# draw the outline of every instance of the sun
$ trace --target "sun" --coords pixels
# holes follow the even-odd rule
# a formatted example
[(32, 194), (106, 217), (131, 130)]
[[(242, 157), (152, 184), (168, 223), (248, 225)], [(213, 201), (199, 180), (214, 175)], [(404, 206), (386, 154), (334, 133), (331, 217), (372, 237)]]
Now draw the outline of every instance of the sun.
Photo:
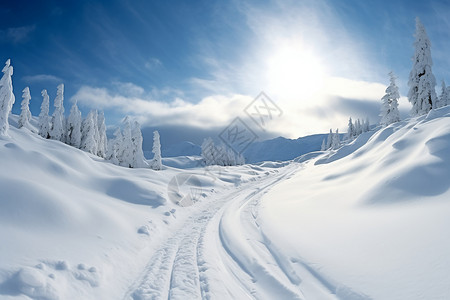
[(307, 99), (317, 92), (321, 90), (325, 77), (325, 72), (324, 67), (319, 58), (310, 50), (306, 49), (300, 45), (292, 43), (282, 46), (272, 52), (267, 61), (267, 78), (269, 89), (273, 93), (291, 100), (298, 100)]

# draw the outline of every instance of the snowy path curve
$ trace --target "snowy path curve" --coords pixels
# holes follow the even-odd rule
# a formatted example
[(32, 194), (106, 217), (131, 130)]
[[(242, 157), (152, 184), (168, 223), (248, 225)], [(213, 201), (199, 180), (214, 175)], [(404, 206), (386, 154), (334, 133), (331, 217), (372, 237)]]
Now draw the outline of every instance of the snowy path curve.
[[(275, 185), (293, 175), (299, 168), (298, 164), (294, 163), (279, 169), (278, 173), (269, 175), (257, 181), (245, 184), (229, 191), (215, 196), (217, 198), (208, 202), (209, 206), (194, 213), (186, 220), (181, 228), (163, 243), (150, 259), (143, 273), (127, 291), (124, 298), (128, 300), (155, 299), (305, 299), (305, 295), (300, 287), (302, 281), (292, 266), (292, 262), (281, 255), (274, 245), (265, 237), (258, 224), (258, 205), (262, 195)], [(335, 299), (320, 281), (306, 271), (308, 279), (313, 279), (313, 290), (318, 289), (328, 296), (322, 299)]]

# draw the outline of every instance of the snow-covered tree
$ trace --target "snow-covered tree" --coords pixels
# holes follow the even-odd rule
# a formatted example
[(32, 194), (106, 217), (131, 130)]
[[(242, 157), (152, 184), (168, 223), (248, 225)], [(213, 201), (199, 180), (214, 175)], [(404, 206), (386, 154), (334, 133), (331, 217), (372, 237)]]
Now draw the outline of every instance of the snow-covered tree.
[(408, 87), (409, 85), (408, 99), (412, 106), (411, 114), (414, 116), (428, 113), (431, 109), (436, 107), (437, 96), (435, 90), (436, 82), (432, 70), (431, 44), (424, 27), (419, 18), (416, 18), (416, 27), (414, 47), (415, 51), (413, 58), (413, 67), (409, 76)]
[(332, 143), (331, 148), (334, 149), (338, 149), (340, 146), (340, 138), (338, 129), (335, 130), (337, 131), (333, 134), (332, 135)]
[(70, 114), (67, 121), (67, 143), (77, 148), (80, 148), (82, 139), (81, 130), (82, 118), (80, 110), (78, 108), (76, 100), (70, 111)]
[(326, 148), (326, 139), (324, 138), (322, 142), (321, 148), (321, 152), (322, 151), (328, 150)]
[(439, 108), (445, 106), (449, 104), (450, 100), (449, 88), (447, 87), (446, 86), (444, 79), (442, 82), (441, 89), (441, 93), (439, 97), (439, 101), (437, 103), (436, 108)]
[(121, 158), (119, 152), (122, 147), (123, 139), (123, 137), (120, 128), (117, 128), (115, 132), (114, 133), (114, 138), (109, 141), (108, 144), (108, 151), (107, 156), (106, 158), (110, 160), (113, 164), (118, 165), (120, 165)]
[(8, 135), (9, 125), (8, 118), (15, 100), (15, 97), (13, 93), (12, 78), (13, 72), (13, 68), (10, 64), (10, 59), (8, 59), (5, 64), (5, 67), (2, 69), (3, 75), (0, 81), (0, 135)]
[(133, 125), (132, 132), (133, 156), (133, 162), (132, 167), (135, 168), (147, 168), (148, 166), (147, 162), (146, 162), (142, 148), (143, 140), (140, 125), (136, 120)]
[(386, 94), (382, 98), (381, 115), (380, 113), (381, 119), (381, 125), (386, 126), (393, 123), (400, 121), (400, 116), (398, 108), (398, 100), (400, 97), (398, 89), (395, 82), (396, 78), (392, 71), (389, 73), (390, 79), (390, 84), (386, 90)]
[(29, 103), (31, 98), (30, 93), (29, 87), (27, 87), (21, 92), (23, 92), (21, 106), (21, 113), (19, 117), (18, 126), (18, 128), (23, 128), (21, 127), (30, 128), (29, 123), (31, 119), (31, 113), (29, 107)]
[(128, 116), (124, 119), (123, 123), (124, 127), (123, 128), (122, 136), (123, 136), (121, 147), (119, 150), (119, 156), (118, 156), (120, 163), (121, 166), (129, 167), (129, 168), (133, 167), (133, 147), (131, 135), (131, 126), (129, 117)]
[(333, 135), (332, 129), (330, 129), (327, 139), (326, 149), (330, 149), (332, 147)]
[(100, 158), (101, 157), (105, 158), (106, 156), (108, 142), (107, 140), (106, 129), (104, 113), (105, 112), (101, 111), (98, 116), (98, 127), (97, 125), (99, 136), (97, 154)]
[(97, 142), (95, 139), (95, 129), (94, 116), (94, 112), (92, 109), (84, 120), (83, 120), (81, 128), (81, 136), (82, 134), (80, 150), (81, 149), (85, 151), (96, 155), (97, 153)]
[(243, 153), (239, 153), (236, 157), (236, 165), (244, 165), (245, 163), (245, 157), (241, 154)]
[(49, 97), (47, 92), (48, 91), (44, 89), (41, 93), (43, 100), (41, 106), (41, 110), (39, 116), (39, 135), (47, 139), (51, 136), (49, 134), (50, 128), (49, 107)]
[(370, 131), (370, 124), (369, 117), (366, 117), (366, 119), (364, 125), (364, 132), (366, 132)]
[(445, 105), (450, 105), (450, 86), (448, 86), (446, 87), (447, 101)]
[(355, 128), (353, 124), (352, 118), (350, 117), (349, 119), (347, 133), (347, 138), (352, 140), (355, 135)]
[(57, 88), (57, 95), (55, 99), (54, 104), (55, 110), (52, 116), (52, 125), (50, 133), (51, 140), (52, 139), (60, 141), (65, 142), (65, 127), (64, 108), (63, 104), (64, 96), (64, 84), (60, 84)]
[(99, 111), (95, 110), (93, 112), (94, 133), (94, 138), (96, 143), (95, 150), (96, 152), (93, 154), (98, 155), (98, 151), (99, 145), (100, 136), (98, 126), (98, 112)]
[(155, 170), (161, 170), (162, 168), (161, 148), (160, 140), (160, 136), (158, 131), (154, 131), (153, 134), (153, 144), (152, 151), (154, 155), (152, 162), (152, 168)]

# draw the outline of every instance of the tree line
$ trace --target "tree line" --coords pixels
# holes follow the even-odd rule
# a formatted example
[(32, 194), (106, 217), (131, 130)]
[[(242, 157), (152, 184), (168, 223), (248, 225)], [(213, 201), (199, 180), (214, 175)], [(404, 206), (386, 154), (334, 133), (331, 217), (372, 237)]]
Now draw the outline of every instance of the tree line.
[[(38, 133), (41, 137), (59, 141), (110, 161), (117, 165), (132, 168), (146, 168), (150, 167), (155, 170), (162, 170), (161, 148), (159, 133), (155, 130), (153, 145), (154, 158), (149, 163), (145, 159), (142, 148), (143, 139), (140, 126), (137, 121), (133, 121), (127, 116), (122, 123), (122, 128), (118, 127), (114, 134), (114, 138), (108, 140), (106, 133), (105, 117), (103, 111), (91, 110), (84, 120), (76, 102), (71, 106), (70, 114), (66, 120), (64, 113), (64, 84), (59, 84), (57, 88), (57, 92), (54, 101), (54, 113), (49, 117), (50, 101), (47, 89), (42, 90), (41, 94), (43, 98), (38, 119)], [(12, 82), (13, 68), (8, 58), (2, 71), (3, 75), (0, 81), (0, 135), (8, 136), (9, 122), (8, 118), (15, 100)], [(30, 123), (32, 116), (29, 108), (29, 104), (31, 99), (29, 87), (26, 87), (22, 92), (21, 112), (18, 121), (18, 128), (27, 128), (34, 131)]]

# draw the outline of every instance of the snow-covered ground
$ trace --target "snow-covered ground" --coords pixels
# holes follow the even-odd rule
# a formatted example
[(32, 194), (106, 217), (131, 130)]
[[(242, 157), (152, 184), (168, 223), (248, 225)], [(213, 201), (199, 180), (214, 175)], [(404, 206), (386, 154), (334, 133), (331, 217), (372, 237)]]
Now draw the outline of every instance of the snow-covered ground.
[[(310, 153), (293, 161), (282, 163), (269, 162), (235, 167), (199, 167), (195, 157), (165, 159), (166, 168), (161, 171), (122, 168), (62, 143), (43, 139), (25, 129), (15, 129), (16, 116), (11, 119), (10, 138), (0, 138), (0, 299), (319, 299), (450, 299), (450, 240), (445, 230), (450, 226), (450, 107), (445, 107), (422, 117), (398, 123), (382, 129), (365, 133), (349, 144), (336, 151)], [(182, 195), (193, 195), (196, 202), (189, 206)]]

